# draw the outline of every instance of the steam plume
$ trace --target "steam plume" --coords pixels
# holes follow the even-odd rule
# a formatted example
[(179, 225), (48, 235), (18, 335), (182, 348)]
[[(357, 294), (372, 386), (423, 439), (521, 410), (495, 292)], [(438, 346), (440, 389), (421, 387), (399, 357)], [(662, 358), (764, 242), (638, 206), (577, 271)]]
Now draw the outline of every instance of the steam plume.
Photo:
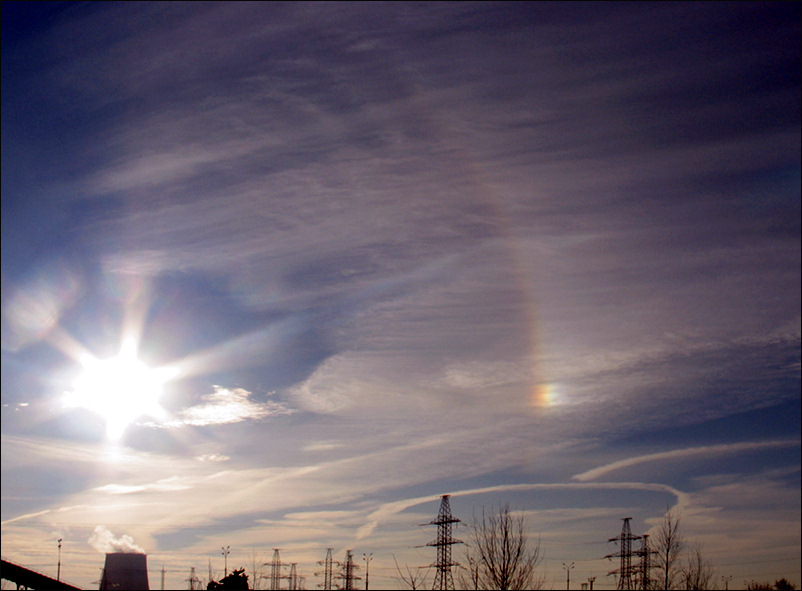
[(135, 544), (132, 537), (124, 534), (117, 538), (112, 534), (112, 532), (102, 525), (97, 525), (94, 530), (88, 541), (91, 546), (102, 553), (136, 553), (145, 554), (145, 550)]

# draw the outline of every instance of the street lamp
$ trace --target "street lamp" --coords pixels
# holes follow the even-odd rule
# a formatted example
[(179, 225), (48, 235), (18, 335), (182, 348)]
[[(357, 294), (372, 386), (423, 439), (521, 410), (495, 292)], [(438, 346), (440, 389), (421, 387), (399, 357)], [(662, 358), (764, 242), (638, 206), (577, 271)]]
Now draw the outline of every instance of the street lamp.
[(230, 552), (229, 553), (230, 546), (225, 546), (227, 547), (221, 547), (222, 551), (222, 555), (224, 556), (224, 577), (227, 576), (227, 557)]
[(574, 568), (574, 562), (571, 562), (568, 566), (566, 563), (562, 563), (563, 568), (566, 570), (567, 576), (567, 585), (566, 587), (567, 591), (570, 589), (570, 570)]
[(368, 554), (363, 553), (363, 558), (366, 562), (366, 570), (365, 587), (365, 591), (369, 591), (369, 564), (372, 559), (373, 554), (372, 552)]
[(729, 581), (733, 578), (732, 575), (727, 576), (721, 575), (721, 578), (724, 582), (724, 587), (725, 591), (728, 591), (728, 585)]
[(57, 576), (57, 581), (60, 581), (61, 558), (62, 539), (63, 538), (59, 538), (58, 541), (58, 555)]

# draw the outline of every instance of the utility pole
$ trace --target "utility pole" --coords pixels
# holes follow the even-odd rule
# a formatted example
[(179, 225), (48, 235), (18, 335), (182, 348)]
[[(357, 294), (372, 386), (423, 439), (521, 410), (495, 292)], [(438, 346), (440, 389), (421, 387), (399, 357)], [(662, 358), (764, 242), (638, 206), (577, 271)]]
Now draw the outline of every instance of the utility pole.
[(363, 558), (366, 562), (366, 568), (365, 587), (365, 591), (369, 591), (369, 564), (372, 559), (373, 554), (372, 552), (368, 554), (363, 553)]
[(224, 577), (227, 576), (227, 557), (230, 552), (229, 553), (230, 546), (225, 546), (227, 547), (221, 547), (222, 551), (222, 555), (224, 556)]
[(721, 575), (721, 578), (724, 582), (724, 587), (725, 591), (728, 591), (728, 587), (729, 581), (733, 578), (732, 575), (727, 576)]
[(574, 568), (575, 564), (576, 563), (572, 562), (568, 565), (566, 565), (563, 561), (562, 565), (565, 570), (566, 570), (567, 576), (566, 590), (569, 591), (570, 589), (570, 571)]
[(57, 581), (60, 581), (61, 559), (62, 538), (58, 538), (58, 556), (57, 577)]
[(161, 571), (161, 590), (164, 591), (165, 589), (165, 569), (164, 564)]

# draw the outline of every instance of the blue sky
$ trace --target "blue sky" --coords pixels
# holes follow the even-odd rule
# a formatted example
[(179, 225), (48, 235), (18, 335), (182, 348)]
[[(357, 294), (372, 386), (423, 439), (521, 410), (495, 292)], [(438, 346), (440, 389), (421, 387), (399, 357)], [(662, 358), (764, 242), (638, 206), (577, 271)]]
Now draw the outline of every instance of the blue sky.
[[(3, 557), (54, 574), (57, 538), (63, 538), (64, 577), (82, 586), (97, 580), (104, 544), (134, 543), (149, 553), (152, 586), (164, 564), (168, 586), (183, 586), (190, 568), (223, 570), (220, 547), (231, 545), (230, 565), (243, 564), (254, 551), (267, 562), (277, 546), (313, 587), (326, 547), (374, 554), (369, 578), (376, 588), (396, 585), (392, 555), (413, 566), (434, 562), (433, 530), (416, 526), (436, 516), (439, 496), (450, 493), (457, 518), (504, 501), (527, 513), (532, 533), (541, 537), (549, 586), (563, 584), (562, 562), (576, 561), (572, 581), (597, 576), (595, 588), (613, 588), (610, 539), (631, 516), (633, 533), (649, 533), (668, 506), (682, 509), (684, 531), (732, 581), (786, 577), (800, 584), (800, 13), (799, 3), (2, 3), (2, 519)], [(158, 372), (147, 377), (121, 365), (101, 380), (89, 371), (121, 352)]]

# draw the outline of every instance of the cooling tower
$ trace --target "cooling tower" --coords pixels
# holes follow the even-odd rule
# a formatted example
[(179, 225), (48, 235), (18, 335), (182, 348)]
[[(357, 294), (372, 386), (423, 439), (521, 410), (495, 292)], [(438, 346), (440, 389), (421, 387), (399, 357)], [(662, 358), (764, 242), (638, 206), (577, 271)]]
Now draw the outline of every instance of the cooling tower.
[(147, 555), (140, 553), (106, 553), (105, 565), (100, 585), (100, 590), (126, 590), (130, 591), (149, 590), (147, 567)]

